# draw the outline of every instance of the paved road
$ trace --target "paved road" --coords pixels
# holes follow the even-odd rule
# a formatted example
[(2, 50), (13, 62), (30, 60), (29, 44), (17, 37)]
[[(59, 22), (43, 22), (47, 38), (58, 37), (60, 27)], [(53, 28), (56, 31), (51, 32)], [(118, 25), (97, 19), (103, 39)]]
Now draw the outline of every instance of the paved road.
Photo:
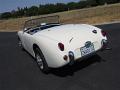
[(120, 90), (120, 23), (116, 23), (118, 24), (114, 24), (99, 26), (97, 27), (100, 27), (107, 31), (109, 40), (110, 40), (110, 45), (113, 49), (111, 51), (99, 52), (98, 55), (78, 63), (71, 67), (67, 66), (63, 68), (59, 69), (54, 69), (50, 74), (46, 75), (42, 73), (41, 73), (34, 60), (29, 54), (23, 51), (21, 51), (17, 45), (16, 33), (0, 33), (0, 90)]

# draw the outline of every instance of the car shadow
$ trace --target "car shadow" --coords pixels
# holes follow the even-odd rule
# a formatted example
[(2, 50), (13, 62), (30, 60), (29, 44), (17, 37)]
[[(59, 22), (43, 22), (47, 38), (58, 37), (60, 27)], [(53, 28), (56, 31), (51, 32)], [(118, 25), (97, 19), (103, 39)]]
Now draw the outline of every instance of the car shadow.
[[(79, 71), (91, 65), (97, 64), (98, 63), (105, 62), (107, 61), (103, 59), (97, 54), (95, 54), (95, 55), (86, 59), (80, 60), (79, 60), (72, 65), (67, 65), (60, 68), (52, 68), (50, 69), (50, 73), (46, 75), (52, 74), (59, 77), (73, 76), (75, 72)], [(35, 59), (25, 50), (22, 50), (26, 52), (26, 54), (27, 54), (32, 58), (34, 63), (36, 63)]]
[(51, 69), (51, 74), (61, 77), (72, 76), (73, 76), (75, 72), (79, 71), (91, 65), (98, 63), (105, 62), (105, 60), (103, 60), (99, 55), (95, 55), (87, 59), (83, 60), (82, 61), (78, 60), (79, 62), (74, 63), (72, 66), (68, 65), (65, 66), (60, 68), (55, 69)]

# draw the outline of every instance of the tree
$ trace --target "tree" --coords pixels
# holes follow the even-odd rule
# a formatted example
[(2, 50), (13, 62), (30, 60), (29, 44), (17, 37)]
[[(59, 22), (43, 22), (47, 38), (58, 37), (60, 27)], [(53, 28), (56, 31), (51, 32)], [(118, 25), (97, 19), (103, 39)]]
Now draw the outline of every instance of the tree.
[(27, 14), (28, 8), (26, 7), (24, 7), (23, 11), (24, 9), (24, 16), (25, 16), (29, 15)]
[(107, 0), (107, 3), (110, 4), (119, 2), (120, 0)]
[(33, 6), (28, 9), (26, 14), (28, 15), (26, 16), (33, 16), (38, 15), (38, 7), (37, 6)]
[(87, 0), (87, 3), (89, 7), (96, 6), (98, 5), (98, 1), (96, 0)]
[(80, 10), (82, 8), (88, 7), (87, 6), (87, 1), (85, 0), (81, 0), (83, 1), (78, 2)]
[(17, 9), (16, 13), (18, 17), (24, 16), (24, 9), (23, 9), (19, 7), (18, 6), (18, 11)]
[(7, 19), (11, 17), (12, 16), (10, 12), (6, 12), (1, 14), (1, 19)]
[(76, 3), (75, 2), (71, 2), (67, 4), (68, 9), (71, 10), (76, 9)]
[(61, 3), (57, 3), (56, 6), (56, 12), (59, 12), (68, 10), (68, 9), (66, 5), (66, 4)]

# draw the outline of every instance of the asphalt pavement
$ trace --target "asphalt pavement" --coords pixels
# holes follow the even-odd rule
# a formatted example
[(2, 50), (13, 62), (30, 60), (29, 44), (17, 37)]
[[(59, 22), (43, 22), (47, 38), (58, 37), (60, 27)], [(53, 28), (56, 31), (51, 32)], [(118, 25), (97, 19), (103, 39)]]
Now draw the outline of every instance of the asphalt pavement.
[(17, 40), (16, 32), (1, 32), (0, 35), (0, 90), (120, 90), (120, 23), (115, 23), (117, 24), (111, 24), (99, 26), (96, 26), (101, 28), (107, 32), (108, 39), (109, 41), (109, 45), (112, 49), (108, 51), (100, 52), (95, 56), (77, 63), (72, 66), (66, 66), (62, 68), (56, 69), (52, 69), (51, 73), (47, 75), (42, 73), (37, 66), (36, 62), (35, 61), (27, 52), (23, 51), (18, 47)]

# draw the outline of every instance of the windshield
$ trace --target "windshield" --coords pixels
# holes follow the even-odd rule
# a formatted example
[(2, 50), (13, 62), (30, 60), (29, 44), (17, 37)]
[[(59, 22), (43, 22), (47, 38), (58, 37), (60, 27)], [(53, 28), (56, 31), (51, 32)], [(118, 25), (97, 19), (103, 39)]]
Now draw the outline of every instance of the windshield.
[[(38, 18), (33, 19), (26, 21), (24, 27), (24, 31), (28, 31), (29, 30), (37, 27), (41, 27), (42, 30), (45, 29), (56, 26), (55, 24), (59, 24), (59, 16), (57, 15), (53, 16), (50, 16)], [(45, 23), (45, 25), (40, 25), (43, 23)]]

